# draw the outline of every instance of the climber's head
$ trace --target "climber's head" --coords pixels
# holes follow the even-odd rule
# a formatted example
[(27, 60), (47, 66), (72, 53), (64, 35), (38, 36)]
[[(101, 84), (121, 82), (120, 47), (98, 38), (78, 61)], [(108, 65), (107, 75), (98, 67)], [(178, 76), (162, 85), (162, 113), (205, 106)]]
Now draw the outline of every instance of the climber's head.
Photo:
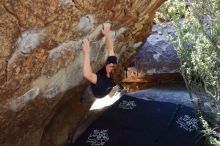
[(117, 58), (115, 56), (111, 56), (109, 57), (108, 58), (106, 64), (106, 69), (107, 77), (113, 79), (111, 80), (115, 82), (113, 83), (120, 84), (121, 84), (121, 82), (125, 76), (124, 72), (124, 68), (122, 64), (117, 64)]
[(122, 64), (117, 64), (117, 66), (116, 64), (112, 70), (111, 69), (110, 77), (112, 81), (116, 84), (122, 84), (122, 81), (125, 77), (124, 70), (122, 66)]
[(107, 77), (110, 78), (112, 73), (115, 71), (117, 64), (117, 60), (116, 56), (109, 56), (106, 62), (106, 69)]

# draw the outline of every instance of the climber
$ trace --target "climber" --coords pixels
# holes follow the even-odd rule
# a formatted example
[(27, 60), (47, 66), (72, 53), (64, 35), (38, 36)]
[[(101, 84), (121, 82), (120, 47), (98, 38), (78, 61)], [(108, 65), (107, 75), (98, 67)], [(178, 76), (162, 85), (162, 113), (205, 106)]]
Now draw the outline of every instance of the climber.
[[(112, 74), (116, 68), (117, 64), (117, 58), (115, 55), (113, 47), (113, 43), (110, 36), (110, 25), (109, 23), (105, 23), (103, 26), (102, 34), (105, 36), (106, 40), (106, 46), (108, 50), (108, 57), (106, 63), (106, 65), (96, 73), (93, 73), (90, 63), (90, 48), (89, 41), (86, 39), (84, 39), (82, 44), (84, 60), (83, 58), (83, 75), (87, 80), (91, 82), (91, 90), (93, 94), (96, 98), (101, 98), (105, 96), (111, 92), (115, 92), (116, 88), (117, 87), (113, 87), (116, 85), (112, 79)], [(87, 102), (89, 97), (85, 97), (81, 98), (81, 100), (82, 103)]]

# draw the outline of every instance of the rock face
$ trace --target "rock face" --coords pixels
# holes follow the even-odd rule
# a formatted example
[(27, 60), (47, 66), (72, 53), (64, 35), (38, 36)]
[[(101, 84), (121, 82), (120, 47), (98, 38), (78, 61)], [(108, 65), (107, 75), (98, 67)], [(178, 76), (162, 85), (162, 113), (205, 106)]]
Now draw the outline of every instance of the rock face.
[(155, 11), (162, 3), (165, 0), (128, 0), (50, 0), (21, 0), (17, 1), (11, 0), (0, 0), (0, 66), (0, 145), (3, 146), (54, 146), (63, 145), (67, 140), (68, 132), (74, 130), (85, 117), (89, 109), (90, 104), (84, 105), (80, 104), (79, 100), (82, 96), (88, 84), (83, 78), (82, 73), (82, 58), (81, 43), (83, 38), (86, 37), (90, 40), (92, 49), (91, 61), (93, 70), (96, 71), (103, 65), (107, 56), (107, 52), (104, 47), (105, 41), (101, 34), (102, 24), (109, 21), (112, 25), (111, 37), (114, 41), (115, 46), (115, 50), (121, 62), (125, 62), (124, 56), (128, 56), (134, 53), (136, 49), (142, 44), (144, 40), (151, 30), (151, 26)]
[(153, 34), (148, 37), (146, 42), (136, 55), (136, 64), (138, 68), (139, 72), (139, 74), (146, 74), (150, 75), (151, 74), (172, 73), (177, 73), (179, 72), (180, 62), (178, 58), (177, 54), (172, 44), (171, 44), (167, 42), (167, 38), (170, 34), (171, 35), (175, 36), (175, 32), (176, 32), (173, 26), (169, 22), (164, 24), (167, 27), (161, 28), (160, 26), (156, 25), (153, 26), (152, 29)]
[(183, 79), (180, 73), (179, 66), (180, 68), (180, 62), (178, 58), (177, 54), (172, 44), (170, 44), (167, 40), (168, 35), (172, 35), (175, 36), (175, 30), (171, 23), (169, 21), (168, 23), (164, 23), (165, 27), (163, 28), (157, 25), (153, 25), (152, 29), (152, 33), (147, 39), (147, 40), (143, 46), (139, 49), (135, 55), (133, 63), (127, 68), (126, 76), (127, 77), (123, 79), (124, 86), (129, 90), (133, 89), (131, 90), (143, 89), (154, 86), (158, 86), (164, 84), (170, 84), (183, 82)]

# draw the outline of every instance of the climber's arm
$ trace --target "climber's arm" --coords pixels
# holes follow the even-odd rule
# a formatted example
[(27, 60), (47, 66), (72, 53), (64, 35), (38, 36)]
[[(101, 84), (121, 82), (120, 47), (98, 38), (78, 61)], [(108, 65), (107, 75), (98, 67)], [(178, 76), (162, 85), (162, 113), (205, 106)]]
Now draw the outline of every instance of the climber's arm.
[(108, 23), (104, 23), (104, 24), (102, 32), (106, 39), (106, 44), (108, 51), (109, 56), (114, 56), (115, 55), (114, 52), (113, 44), (112, 40), (110, 36), (110, 24)]
[(83, 61), (83, 76), (92, 83), (95, 84), (96, 84), (97, 80), (97, 76), (94, 72), (93, 74), (90, 63), (90, 48), (89, 43), (87, 39), (83, 40), (83, 45), (82, 43), (83, 51), (83, 55), (84, 53), (83, 58), (84, 56)]

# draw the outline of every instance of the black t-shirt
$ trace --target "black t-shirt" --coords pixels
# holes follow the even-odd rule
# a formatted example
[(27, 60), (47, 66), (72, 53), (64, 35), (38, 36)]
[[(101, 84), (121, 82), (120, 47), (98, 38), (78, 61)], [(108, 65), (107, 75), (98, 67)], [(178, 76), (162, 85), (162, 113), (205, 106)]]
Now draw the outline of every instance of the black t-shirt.
[(106, 74), (106, 68), (104, 67), (96, 73), (97, 75), (97, 83), (95, 84), (91, 84), (91, 88), (93, 93), (95, 97), (100, 98), (104, 97), (105, 96), (110, 93), (112, 89), (115, 85), (115, 84), (112, 80), (112, 79), (107, 77)]

